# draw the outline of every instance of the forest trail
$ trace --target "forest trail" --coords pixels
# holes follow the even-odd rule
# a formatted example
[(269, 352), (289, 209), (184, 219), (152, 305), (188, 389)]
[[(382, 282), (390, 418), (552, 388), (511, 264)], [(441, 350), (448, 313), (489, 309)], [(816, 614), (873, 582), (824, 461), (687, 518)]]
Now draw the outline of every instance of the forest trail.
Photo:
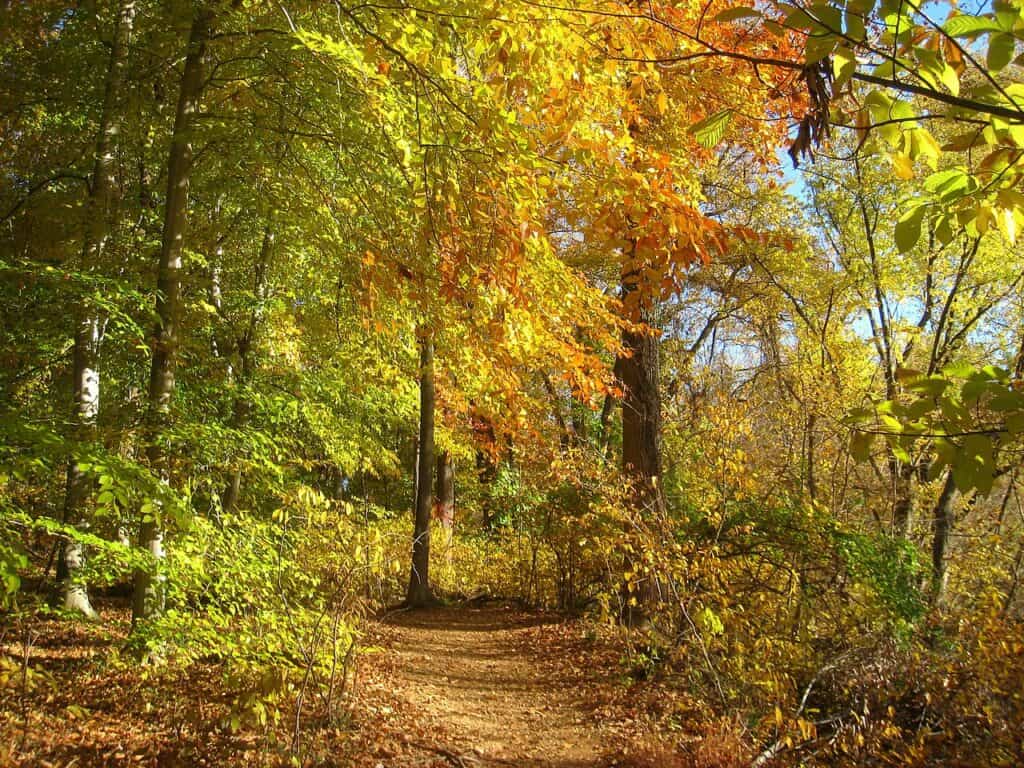
[[(588, 691), (597, 681), (589, 677), (590, 665), (566, 666), (546, 651), (551, 635), (563, 629), (558, 617), (526, 613), (507, 608), (486, 606), (392, 614), (385, 622), (393, 631), (390, 641), (399, 696), (437, 725), (434, 739), (443, 764), (473, 766), (532, 766), (538, 768), (580, 768), (612, 764), (608, 757), (615, 744), (615, 736), (597, 725), (587, 707)], [(403, 766), (404, 762), (382, 762), (384, 768)]]

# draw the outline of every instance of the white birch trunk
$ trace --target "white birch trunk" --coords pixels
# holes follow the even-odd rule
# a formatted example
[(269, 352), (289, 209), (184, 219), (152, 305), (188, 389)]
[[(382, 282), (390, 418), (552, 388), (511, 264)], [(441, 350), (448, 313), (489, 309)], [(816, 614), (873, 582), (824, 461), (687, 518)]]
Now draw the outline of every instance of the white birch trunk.
[[(112, 199), (115, 148), (121, 129), (119, 105), (128, 55), (128, 46), (135, 15), (135, 0), (124, 0), (119, 7), (105, 86), (86, 216), (81, 269), (87, 272), (96, 268), (113, 230)], [(100, 403), (100, 372), (98, 363), (102, 321), (97, 312), (80, 304), (76, 307), (73, 356), (73, 419), (79, 440), (86, 441), (94, 438)], [(85, 565), (85, 551), (80, 541), (69, 539), (62, 542), (58, 562), (58, 578), (64, 607), (92, 618), (96, 618), (81, 573)], [(90, 494), (90, 484), (76, 458), (71, 458), (67, 472), (67, 487), (63, 512), (65, 523), (85, 528), (85, 510)]]

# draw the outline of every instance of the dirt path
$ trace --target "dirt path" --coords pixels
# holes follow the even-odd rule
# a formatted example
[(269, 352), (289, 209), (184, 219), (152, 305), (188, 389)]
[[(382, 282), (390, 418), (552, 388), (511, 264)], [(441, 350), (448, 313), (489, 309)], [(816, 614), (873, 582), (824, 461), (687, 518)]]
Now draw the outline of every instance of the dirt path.
[[(558, 630), (557, 620), (500, 607), (465, 608), (394, 614), (389, 620), (397, 694), (436, 725), (436, 746), (448, 764), (471, 766), (513, 765), (552, 768), (578, 768), (609, 765), (612, 761), (601, 757), (613, 752), (615, 736), (599, 729), (587, 712), (587, 690), (592, 681), (593, 668), (560, 664), (543, 651), (552, 633)], [(405, 762), (382, 762), (385, 768), (404, 766)]]

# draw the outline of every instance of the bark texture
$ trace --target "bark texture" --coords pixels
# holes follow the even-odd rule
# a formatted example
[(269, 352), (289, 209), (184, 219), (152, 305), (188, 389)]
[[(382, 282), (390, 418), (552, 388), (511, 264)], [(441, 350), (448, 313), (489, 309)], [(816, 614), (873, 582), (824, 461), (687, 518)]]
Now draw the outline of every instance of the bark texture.
[[(114, 154), (121, 131), (120, 108), (135, 8), (135, 0), (123, 0), (118, 9), (98, 128), (89, 198), (87, 203), (81, 267), (84, 272), (96, 269), (113, 231)], [(80, 441), (93, 441), (99, 411), (100, 393), (99, 351), (102, 322), (96, 310), (88, 308), (80, 301), (74, 312), (74, 333), (72, 385), (73, 397), (72, 421)], [(63, 606), (91, 618), (96, 616), (80, 573), (85, 564), (85, 550), (79, 541), (68, 540), (61, 543), (57, 564), (57, 573)], [(66, 524), (82, 526), (85, 509), (91, 492), (91, 483), (73, 457), (68, 466), (63, 518)]]
[(945, 593), (948, 577), (947, 567), (949, 547), (954, 526), (954, 503), (957, 496), (957, 490), (951, 469), (947, 474), (943, 487), (934, 509), (933, 522), (931, 599), (934, 604), (941, 603)]
[(420, 371), (420, 404), (419, 447), (417, 461), (414, 527), (411, 570), (406, 602), (407, 607), (423, 607), (434, 602), (429, 576), (430, 550), (430, 523), (432, 504), (432, 477), (434, 466), (434, 432), (435, 398), (433, 344), (429, 337), (424, 336), (421, 340)]
[[(653, 307), (644, 302), (636, 302), (635, 320), (643, 326), (635, 329), (627, 328), (623, 333), (624, 354), (617, 359), (615, 368), (622, 390), (622, 464), (624, 473), (632, 482), (635, 510), (641, 521), (659, 516), (666, 510), (661, 483), (662, 466), (661, 445), (661, 403), (659, 385), (660, 374), (659, 339)], [(644, 605), (658, 598), (658, 583), (655, 574), (638, 574), (623, 595), (623, 622), (630, 626), (643, 625), (647, 619)], [(638, 277), (635, 272), (626, 272), (622, 278), (622, 297), (628, 307), (635, 301)], [(626, 570), (636, 573), (639, 567), (626, 555)]]
[(450, 452), (446, 450), (438, 453), (436, 468), (436, 491), (435, 516), (440, 524), (446, 529), (451, 529), (454, 523), (455, 502), (454, 467)]
[(475, 439), (478, 445), (475, 460), (478, 480), (481, 488), (481, 501), (482, 523), (485, 530), (492, 530), (496, 521), (490, 494), (492, 485), (497, 478), (498, 467), (494, 457), (496, 438), (494, 427), (490, 419), (483, 415), (473, 414), (473, 430)]
[[(211, 9), (202, 8), (196, 11), (191, 28), (181, 81), (168, 161), (168, 180), (163, 232), (158, 271), (156, 312), (159, 320), (153, 338), (148, 404), (148, 421), (149, 441), (147, 456), (151, 469), (167, 480), (166, 456), (159, 442), (160, 432), (167, 422), (174, 393), (181, 309), (180, 292), (183, 248), (188, 222), (188, 198), (192, 159), (191, 135), (203, 83), (203, 64), (213, 18)], [(161, 579), (150, 569), (139, 569), (135, 574), (133, 605), (133, 623), (148, 618), (162, 610), (163, 594)], [(139, 543), (158, 563), (164, 559), (163, 532), (155, 519), (148, 517), (140, 523)]]
[[(661, 403), (659, 387), (660, 363), (658, 334), (649, 330), (627, 330), (623, 334), (623, 345), (626, 353), (616, 361), (616, 371), (623, 390), (622, 406), (622, 459), (624, 471), (634, 484), (641, 514), (663, 511), (664, 503), (661, 487), (662, 462), (661, 449)], [(638, 320), (653, 329), (655, 320), (651, 309), (640, 309)], [(635, 290), (624, 278), (624, 292)]]
[(889, 461), (890, 478), (892, 478), (893, 506), (892, 516), (894, 533), (901, 538), (909, 538), (914, 524), (914, 510), (915, 496), (914, 481), (915, 469), (913, 465), (901, 462), (891, 455)]

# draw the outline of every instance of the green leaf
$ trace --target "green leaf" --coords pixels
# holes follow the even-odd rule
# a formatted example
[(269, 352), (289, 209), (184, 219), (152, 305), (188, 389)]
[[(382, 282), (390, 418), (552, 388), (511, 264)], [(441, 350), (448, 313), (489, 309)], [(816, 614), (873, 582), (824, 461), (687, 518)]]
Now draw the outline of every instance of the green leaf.
[(816, 20), (812, 18), (808, 12), (801, 8), (794, 8), (786, 17), (783, 22), (783, 26), (790, 29), (803, 29), (807, 30), (814, 29), (817, 25)]
[(919, 205), (904, 213), (895, 226), (895, 242), (900, 253), (906, 253), (914, 247), (920, 238), (923, 219), (926, 207)]
[(813, 64), (822, 60), (831, 53), (836, 47), (838, 41), (835, 35), (818, 33), (820, 34), (812, 34), (807, 37), (805, 49), (805, 59), (807, 64)]
[(985, 392), (988, 391), (988, 384), (985, 380), (976, 380), (965, 381), (961, 391), (961, 397), (964, 402), (968, 404), (972, 404), (977, 403)]
[(915, 421), (923, 417), (935, 408), (934, 398), (924, 397), (914, 401), (907, 409), (906, 416), (910, 421)]
[(1013, 58), (1015, 50), (1016, 41), (1012, 34), (1002, 33), (991, 37), (987, 54), (986, 63), (987, 67), (990, 71), (997, 72), (1005, 68)]
[(856, 462), (866, 462), (870, 457), (871, 451), (875, 436), (872, 433), (859, 430), (855, 430), (851, 435), (850, 446), (850, 453)]
[(721, 635), (724, 631), (724, 624), (715, 612), (709, 607), (704, 607), (697, 617), (697, 622), (706, 633), (713, 636)]
[(860, 42), (864, 40), (866, 36), (866, 27), (862, 16), (852, 9), (852, 6), (848, 4), (845, 14), (845, 31), (846, 37), (853, 41)]
[(713, 114), (695, 124), (691, 125), (688, 130), (696, 139), (700, 145), (706, 148), (711, 148), (717, 145), (724, 137), (727, 128), (732, 118), (732, 110), (726, 109)]
[(956, 135), (945, 143), (941, 148), (945, 151), (964, 151), (980, 144), (984, 143), (982, 132), (976, 129), (968, 132)]
[(963, 446), (953, 464), (954, 481), (961, 493), (974, 488), (983, 496), (991, 490), (995, 475), (995, 469), (993, 443), (989, 437), (982, 435), (969, 435), (964, 440)]
[(947, 424), (947, 430), (960, 429), (958, 428), (969, 426), (971, 422), (970, 413), (959, 401), (949, 397), (944, 397), (939, 400), (943, 416)]
[(924, 186), (926, 190), (936, 195), (944, 202), (950, 202), (955, 199), (971, 193), (977, 188), (977, 181), (962, 169), (955, 168), (935, 172), (925, 179)]
[(1024, 411), (1024, 392), (1020, 392), (1012, 390), (1005, 390), (995, 395), (987, 405), (994, 411), (1011, 411), (1020, 410)]
[(919, 379), (911, 382), (906, 385), (910, 391), (918, 392), (927, 397), (933, 399), (941, 395), (950, 384), (949, 380), (941, 376), (934, 375), (929, 377)]
[(958, 74), (954, 68), (947, 64), (943, 64), (943, 67), (940, 73), (940, 80), (947, 88), (953, 96), (958, 96), (960, 92), (960, 83)]
[(735, 7), (724, 10), (715, 16), (714, 20), (720, 22), (728, 22), (745, 18), (761, 17), (763, 14), (755, 9), (747, 7)]
[(885, 414), (880, 414), (879, 418), (886, 431), (893, 433), (901, 433), (904, 427), (903, 423), (896, 417)]
[(963, 360), (959, 360), (942, 367), (942, 373), (953, 378), (968, 378), (976, 372), (976, 367)]
[(892, 455), (900, 462), (904, 464), (911, 464), (911, 457), (908, 451), (901, 441), (889, 437), (888, 441)]
[(857, 62), (854, 52), (845, 46), (838, 46), (832, 58), (834, 89), (837, 90), (850, 79), (856, 70)]
[(943, 25), (943, 30), (952, 37), (964, 37), (976, 35), (985, 32), (993, 31), (997, 32), (1001, 29), (995, 20), (987, 17), (981, 16), (958, 15), (949, 18)]
[(1005, 428), (1010, 434), (1015, 436), (1024, 433), (1024, 411), (1009, 413), (1005, 420)]
[(903, 367), (897, 367), (895, 371), (895, 376), (898, 381), (905, 384), (917, 380), (922, 376), (922, 372), (915, 369)]

